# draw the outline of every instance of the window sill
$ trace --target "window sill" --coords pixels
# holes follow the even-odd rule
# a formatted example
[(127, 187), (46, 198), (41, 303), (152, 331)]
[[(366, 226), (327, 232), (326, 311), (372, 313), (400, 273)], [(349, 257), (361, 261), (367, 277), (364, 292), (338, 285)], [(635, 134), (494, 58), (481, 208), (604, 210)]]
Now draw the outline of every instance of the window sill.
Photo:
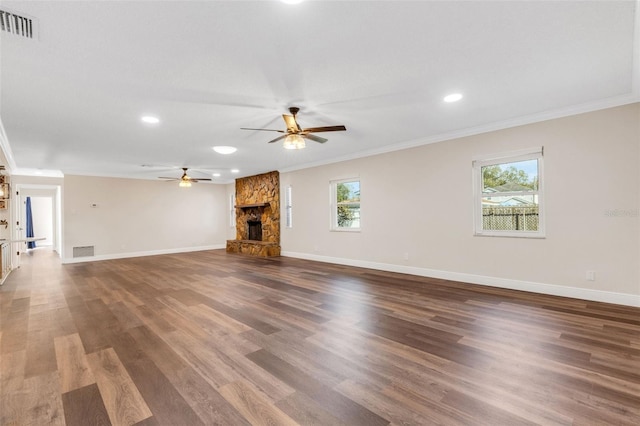
[(535, 233), (478, 233), (474, 233), (474, 237), (493, 237), (514, 238), (537, 239), (544, 239), (547, 237), (543, 234)]
[(361, 228), (332, 228), (331, 227), (330, 232), (342, 232), (353, 233), (357, 233), (361, 232)]

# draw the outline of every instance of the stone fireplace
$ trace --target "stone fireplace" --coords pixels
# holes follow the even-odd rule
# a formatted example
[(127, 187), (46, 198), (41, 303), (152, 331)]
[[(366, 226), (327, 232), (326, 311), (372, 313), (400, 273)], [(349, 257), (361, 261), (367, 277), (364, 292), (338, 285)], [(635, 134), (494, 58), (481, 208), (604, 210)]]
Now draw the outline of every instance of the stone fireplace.
[(261, 257), (280, 256), (280, 215), (279, 172), (275, 171), (269, 173), (237, 179), (236, 184), (236, 239), (227, 241), (226, 252), (231, 253), (238, 253)]

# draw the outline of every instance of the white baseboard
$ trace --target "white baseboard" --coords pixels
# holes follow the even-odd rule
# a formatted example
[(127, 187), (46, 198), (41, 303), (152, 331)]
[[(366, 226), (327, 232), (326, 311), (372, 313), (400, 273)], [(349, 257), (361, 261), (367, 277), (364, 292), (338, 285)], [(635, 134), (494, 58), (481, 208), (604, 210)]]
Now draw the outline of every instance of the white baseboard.
[(640, 295), (628, 294), (589, 289), (509, 279), (462, 273), (429, 269), (409, 266), (341, 258), (294, 252), (282, 251), (282, 256), (316, 261), (372, 269), (454, 281), (529, 292), (616, 304), (636, 307), (640, 307)]
[(182, 253), (189, 252), (222, 249), (226, 248), (226, 244), (218, 244), (216, 245), (204, 246), (181, 248), (157, 250), (138, 252), (121, 253), (102, 255), (73, 258), (68, 258), (62, 259), (62, 264), (68, 264), (89, 262), (120, 259), (126, 258), (150, 256), (168, 254)]

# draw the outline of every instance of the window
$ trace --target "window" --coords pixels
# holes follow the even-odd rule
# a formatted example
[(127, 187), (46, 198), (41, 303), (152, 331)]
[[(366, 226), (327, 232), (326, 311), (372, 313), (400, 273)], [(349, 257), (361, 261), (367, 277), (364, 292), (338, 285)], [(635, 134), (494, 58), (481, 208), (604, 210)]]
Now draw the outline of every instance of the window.
[(475, 235), (519, 237), (544, 237), (544, 224), (542, 191), (543, 149), (539, 148), (473, 162), (475, 205)]
[(288, 228), (292, 228), (292, 188), (290, 185), (286, 188), (285, 197), (285, 226)]
[(342, 231), (359, 231), (361, 226), (360, 221), (360, 181), (357, 179), (347, 179), (331, 182), (331, 202), (332, 218), (331, 229)]
[(231, 228), (236, 226), (236, 217), (235, 198), (235, 194), (231, 194), (229, 198), (229, 216), (230, 220), (229, 224)]

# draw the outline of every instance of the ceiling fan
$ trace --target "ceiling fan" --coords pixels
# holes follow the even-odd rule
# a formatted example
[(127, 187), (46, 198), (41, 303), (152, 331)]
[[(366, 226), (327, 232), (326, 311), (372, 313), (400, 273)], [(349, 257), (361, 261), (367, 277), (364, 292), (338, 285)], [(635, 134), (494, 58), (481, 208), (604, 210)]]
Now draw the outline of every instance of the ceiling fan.
[(342, 125), (318, 127), (313, 127), (304, 129), (300, 127), (296, 120), (296, 116), (299, 111), (299, 107), (289, 107), (291, 115), (283, 114), (282, 116), (286, 125), (286, 130), (269, 129), (259, 128), (240, 128), (244, 130), (271, 131), (285, 133), (267, 143), (273, 143), (278, 141), (284, 139), (284, 148), (289, 149), (301, 149), (305, 147), (305, 139), (320, 143), (324, 143), (329, 140), (312, 134), (313, 133), (335, 131), (346, 131), (346, 127)]
[(183, 170), (183, 174), (182, 176), (178, 178), (166, 177), (159, 177), (160, 179), (175, 180), (180, 181), (179, 186), (182, 187), (190, 187), (192, 183), (196, 183), (200, 181), (210, 181), (213, 179), (207, 178), (193, 178), (187, 175), (187, 172), (188, 168), (184, 167), (181, 169)]

